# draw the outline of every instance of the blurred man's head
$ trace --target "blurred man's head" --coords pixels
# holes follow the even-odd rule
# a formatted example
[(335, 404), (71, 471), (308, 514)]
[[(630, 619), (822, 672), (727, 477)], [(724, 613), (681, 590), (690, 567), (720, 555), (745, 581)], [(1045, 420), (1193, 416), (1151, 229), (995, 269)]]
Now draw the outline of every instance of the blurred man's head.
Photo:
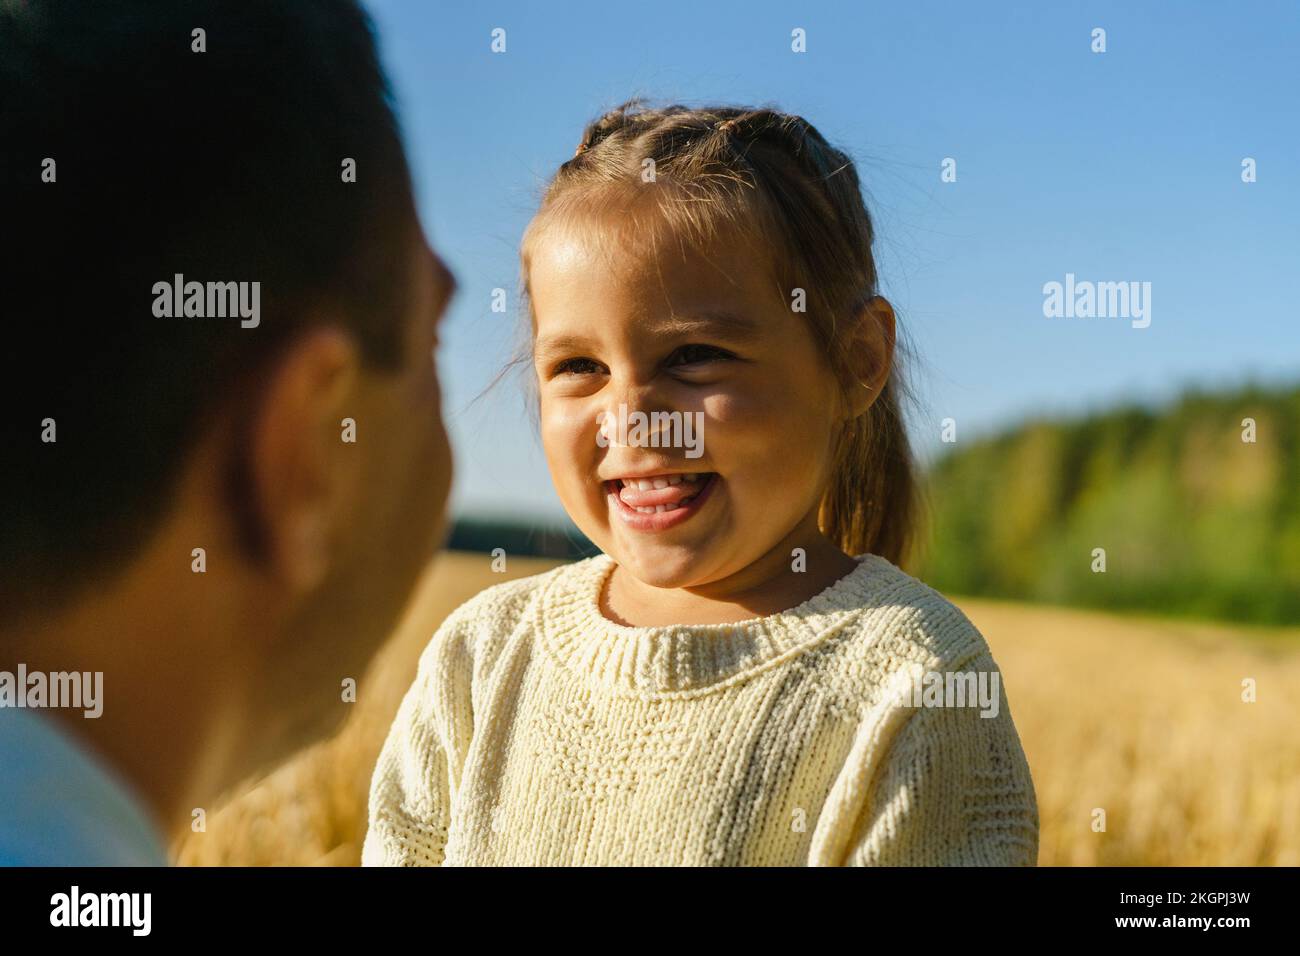
[(185, 599), (211, 617), (211, 635), (170, 634), (157, 654), (190, 654), (201, 669), (220, 655), (245, 663), (253, 694), (321, 699), (358, 671), (393, 622), (438, 540), (451, 473), (433, 357), (437, 324), (454, 284), (419, 229), (399, 133), (367, 19), (353, 0), (148, 2), (0, 0), (0, 184), (7, 246), (4, 262), (6, 416), (15, 434), (0, 480), (0, 617), (11, 634), (39, 627), (75, 608), (133, 601), (141, 641), (156, 641), (150, 604)]

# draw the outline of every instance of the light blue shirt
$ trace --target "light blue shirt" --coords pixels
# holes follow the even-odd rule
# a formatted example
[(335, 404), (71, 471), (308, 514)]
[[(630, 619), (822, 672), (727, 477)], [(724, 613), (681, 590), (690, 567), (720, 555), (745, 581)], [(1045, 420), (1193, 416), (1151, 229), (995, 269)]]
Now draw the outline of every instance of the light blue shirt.
[(59, 727), (50, 715), (28, 709), (0, 707), (0, 866), (168, 866), (166, 851), (158, 831), (141, 801), (106, 763)]

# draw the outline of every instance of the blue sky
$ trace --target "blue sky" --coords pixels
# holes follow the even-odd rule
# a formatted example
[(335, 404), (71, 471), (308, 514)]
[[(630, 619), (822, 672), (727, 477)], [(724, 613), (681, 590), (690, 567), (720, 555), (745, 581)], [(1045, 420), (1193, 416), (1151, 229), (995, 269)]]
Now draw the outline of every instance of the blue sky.
[[(766, 104), (803, 115), (857, 160), (878, 232), (876, 253), (883, 286), (917, 355), (909, 373), (921, 401), (912, 417), (913, 437), (924, 454), (936, 450), (940, 420), (952, 416), (961, 442), (1037, 414), (1084, 412), (1129, 400), (1162, 401), (1186, 387), (1300, 379), (1300, 344), (1294, 290), (1300, 269), (1300, 8), (1297, 3), (864, 3), (681, 2), (445, 3), (428, 0), (370, 0), (385, 63), (397, 94), (426, 230), (462, 286), (446, 325), (440, 365), (456, 457), (455, 512), (561, 516), (518, 379), (508, 378), (475, 403), (512, 354), (520, 332), (516, 246), (548, 177), (573, 151), (586, 121), (633, 94), (664, 101)], [(1151, 282), (1151, 326), (1135, 330), (1127, 319), (1050, 319), (1043, 316), (1043, 285), (1071, 273), (1081, 280)], [(949, 156), (957, 161), (957, 182), (941, 183), (939, 166)], [(507, 314), (490, 311), (495, 287), (510, 291)], [(1244, 157), (1256, 159), (1258, 182), (1240, 181)], [(790, 51), (794, 28), (806, 30), (807, 53)], [(506, 30), (506, 53), (491, 53), (491, 32)], [(1106, 29), (1106, 53), (1090, 51), (1095, 27)]]

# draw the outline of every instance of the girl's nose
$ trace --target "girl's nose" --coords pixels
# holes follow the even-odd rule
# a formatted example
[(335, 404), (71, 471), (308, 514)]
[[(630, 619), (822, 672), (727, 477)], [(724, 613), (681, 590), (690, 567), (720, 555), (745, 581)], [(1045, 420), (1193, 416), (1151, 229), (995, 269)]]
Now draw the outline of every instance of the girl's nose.
[(641, 412), (647, 415), (655, 411), (670, 412), (673, 408), (667, 396), (653, 382), (639, 381), (628, 377), (622, 380), (613, 382), (612, 387), (606, 390), (605, 403), (606, 410), (616, 415), (620, 413), (620, 408), (625, 409), (627, 414), (634, 412)]
[(610, 390), (600, 413), (599, 433), (606, 445), (613, 447), (668, 447), (664, 439), (670, 438), (675, 411), (680, 418), (681, 411), (653, 386), (633, 385)]

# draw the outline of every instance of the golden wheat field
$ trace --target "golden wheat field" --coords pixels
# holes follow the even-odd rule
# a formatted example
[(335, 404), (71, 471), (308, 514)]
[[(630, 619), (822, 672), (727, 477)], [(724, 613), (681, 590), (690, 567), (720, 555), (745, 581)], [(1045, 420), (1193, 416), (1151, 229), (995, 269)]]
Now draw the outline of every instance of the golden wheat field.
[[(1040, 865), (1300, 865), (1300, 628), (1271, 631), (954, 598), (986, 637), (1003, 671), (1008, 698), (1033, 772), (1041, 816)], [(370, 667), (348, 719), (334, 738), (304, 749), (266, 776), (235, 789), (207, 818), (206, 832), (189, 834), (175, 849), (179, 863), (193, 865), (356, 865), (364, 835), (368, 779), (392, 716), (415, 671), (417, 657), (440, 620), (453, 608), (485, 586), (553, 567), (552, 561), (511, 558), (507, 574), (491, 573), (489, 556), (448, 552), (433, 562), (403, 623)], [(1243, 680), (1254, 680), (1257, 702), (1243, 702)], [(1094, 831), (1095, 810), (1105, 810), (1105, 832)]]

